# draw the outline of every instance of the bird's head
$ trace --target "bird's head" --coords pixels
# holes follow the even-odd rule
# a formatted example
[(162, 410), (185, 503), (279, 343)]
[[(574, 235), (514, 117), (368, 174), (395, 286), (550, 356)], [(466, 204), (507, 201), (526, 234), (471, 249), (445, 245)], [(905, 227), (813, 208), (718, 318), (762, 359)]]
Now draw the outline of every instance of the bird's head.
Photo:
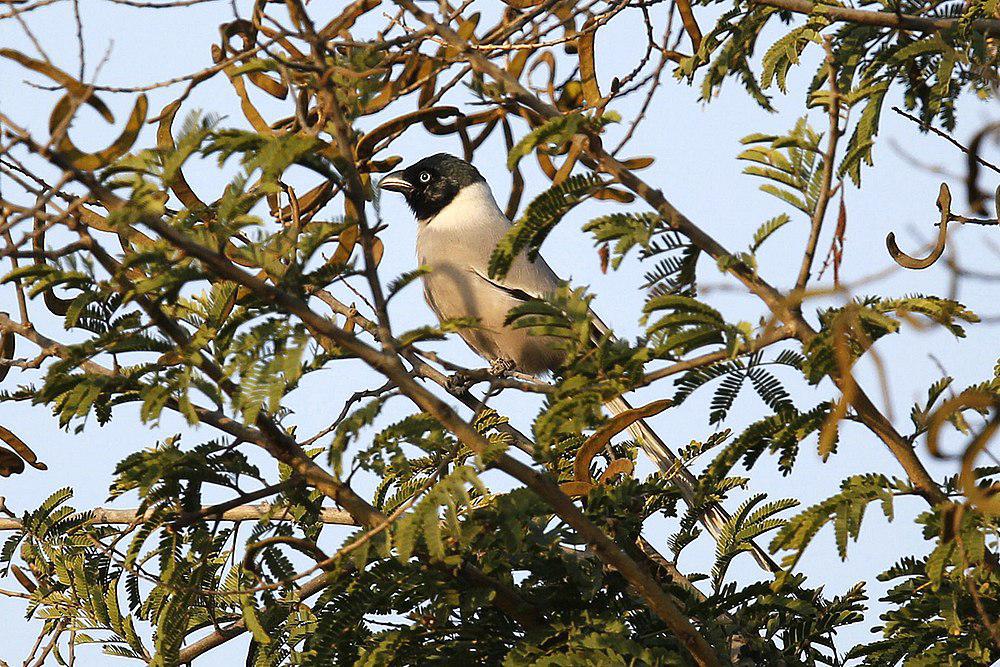
[(464, 160), (445, 153), (440, 153), (422, 159), (407, 168), (390, 173), (379, 182), (379, 188), (402, 193), (418, 220), (426, 220), (433, 217), (451, 202), (462, 189), (472, 184), (486, 182), (479, 171), (472, 165)]

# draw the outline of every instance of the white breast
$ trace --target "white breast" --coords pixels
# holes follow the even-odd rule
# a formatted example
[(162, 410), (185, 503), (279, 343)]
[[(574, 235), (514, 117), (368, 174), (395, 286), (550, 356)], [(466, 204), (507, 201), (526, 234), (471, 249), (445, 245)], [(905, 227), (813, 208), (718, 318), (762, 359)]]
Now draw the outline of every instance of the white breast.
[(431, 219), (418, 221), (416, 248), (419, 264), (432, 268), (439, 263), (450, 264), (462, 263), (479, 268), (485, 268), (491, 253), (511, 224), (497, 205), (487, 183), (475, 183), (462, 189), (450, 204)]
[[(465, 187), (448, 206), (430, 220), (419, 221), (417, 240), (418, 261), (430, 271), (423, 277), (425, 298), (440, 319), (475, 318), (480, 324), (479, 328), (464, 329), (460, 334), (471, 347), (490, 362), (501, 357), (513, 360), (522, 371), (534, 373), (557, 367), (560, 355), (552, 348), (552, 341), (531, 336), (525, 329), (515, 329), (504, 324), (508, 312), (521, 302), (503, 289), (487, 281), (489, 257), (510, 226), (510, 222), (499, 208), (485, 182)], [(536, 294), (543, 294), (555, 287), (556, 279), (544, 261), (529, 263), (522, 255), (516, 259), (504, 284)]]

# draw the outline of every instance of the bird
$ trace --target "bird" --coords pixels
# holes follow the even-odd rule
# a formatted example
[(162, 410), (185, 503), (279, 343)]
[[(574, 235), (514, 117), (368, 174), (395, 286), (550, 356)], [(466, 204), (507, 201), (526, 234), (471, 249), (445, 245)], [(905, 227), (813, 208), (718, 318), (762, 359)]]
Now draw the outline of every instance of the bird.
[[(440, 321), (473, 317), (479, 326), (460, 329), (459, 336), (498, 373), (515, 370), (535, 377), (558, 370), (564, 356), (552, 339), (508, 324), (508, 313), (519, 305), (551, 295), (561, 283), (557, 275), (540, 255), (530, 259), (524, 251), (515, 256), (503, 278), (491, 276), (488, 269), (491, 255), (512, 224), (497, 203), (487, 181), (473, 164), (445, 152), (424, 158), (407, 167), (387, 174), (377, 183), (380, 189), (401, 193), (417, 219), (416, 254), (422, 273), (425, 300)], [(689, 505), (695, 503), (696, 478), (643, 419), (631, 424), (629, 431), (660, 470), (672, 475), (682, 496)], [(724, 539), (724, 528), (731, 515), (717, 503), (706, 507), (699, 519), (716, 541)], [(762, 569), (774, 573), (781, 571), (767, 553), (754, 543), (750, 551)], [(612, 414), (619, 414), (632, 408), (620, 395), (604, 404)], [(593, 311), (589, 312), (596, 335), (611, 335), (608, 328)]]

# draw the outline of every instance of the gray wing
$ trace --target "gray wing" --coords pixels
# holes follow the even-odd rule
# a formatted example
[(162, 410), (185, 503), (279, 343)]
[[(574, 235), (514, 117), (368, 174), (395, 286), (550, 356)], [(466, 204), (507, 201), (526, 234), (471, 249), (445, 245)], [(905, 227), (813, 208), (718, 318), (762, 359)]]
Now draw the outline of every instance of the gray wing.
[(502, 292), (514, 299), (518, 301), (525, 302), (536, 299), (543, 298), (544, 292), (529, 292), (521, 288), (490, 278), (482, 272), (476, 269), (472, 269), (473, 273), (479, 278), (493, 288)]
[(423, 288), (423, 294), (426, 302), (435, 314), (440, 322), (446, 319), (437, 303), (435, 301), (432, 292), (428, 287), (428, 285), (425, 281)]
[[(557, 287), (560, 281), (558, 277), (544, 259), (539, 257), (533, 262), (529, 261), (523, 253), (512, 263), (508, 273), (502, 280), (492, 279), (479, 270), (474, 271), (481, 279), (489, 283), (496, 288), (504, 291), (512, 297), (521, 301), (543, 298)], [(613, 335), (609, 327), (591, 309), (590, 314), (594, 330), (593, 336), (595, 340), (608, 335)]]
[(556, 289), (560, 282), (559, 278), (543, 258), (537, 257), (534, 261), (530, 261), (523, 252), (514, 259), (505, 276), (501, 279), (489, 278), (484, 271), (478, 269), (474, 270), (481, 278), (502, 289), (517, 293), (529, 295), (531, 299), (542, 298)]

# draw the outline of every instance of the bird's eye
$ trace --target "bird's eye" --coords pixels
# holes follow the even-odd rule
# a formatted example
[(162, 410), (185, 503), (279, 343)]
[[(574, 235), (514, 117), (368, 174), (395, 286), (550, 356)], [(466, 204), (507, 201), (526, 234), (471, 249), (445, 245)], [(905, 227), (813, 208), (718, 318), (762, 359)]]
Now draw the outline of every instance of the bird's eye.
[(431, 179), (431, 174), (425, 171), (420, 173), (419, 178), (420, 182), (423, 183), (428, 183)]

